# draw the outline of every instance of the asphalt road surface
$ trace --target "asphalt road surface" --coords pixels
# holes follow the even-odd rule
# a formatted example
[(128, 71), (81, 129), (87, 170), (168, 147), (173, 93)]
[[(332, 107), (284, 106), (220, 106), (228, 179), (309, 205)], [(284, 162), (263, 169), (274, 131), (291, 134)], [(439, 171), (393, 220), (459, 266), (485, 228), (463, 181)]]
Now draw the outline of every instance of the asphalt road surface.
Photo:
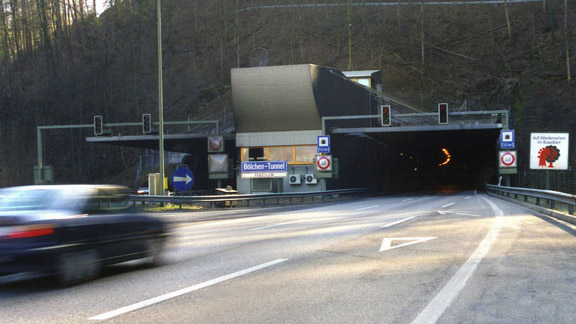
[(107, 268), (101, 278), (68, 288), (55, 288), (45, 279), (15, 280), (0, 281), (0, 323), (367, 323), (576, 323), (576, 230), (574, 226), (541, 216), (527, 209), (476, 192), (460, 192), (405, 196), (391, 196), (306, 206), (264, 209), (250, 209), (170, 214), (163, 216), (172, 220), (216, 218), (197, 222), (175, 223), (173, 236), (165, 255), (165, 266), (147, 269), (134, 262)]

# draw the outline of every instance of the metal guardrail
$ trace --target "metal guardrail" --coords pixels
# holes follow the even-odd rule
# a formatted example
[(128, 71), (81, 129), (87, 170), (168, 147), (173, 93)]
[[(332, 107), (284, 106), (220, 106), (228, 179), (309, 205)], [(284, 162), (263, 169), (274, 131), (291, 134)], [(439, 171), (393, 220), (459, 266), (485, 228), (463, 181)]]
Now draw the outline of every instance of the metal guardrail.
[(555, 191), (512, 187), (507, 187), (487, 184), (486, 187), (488, 191), (504, 196), (510, 197), (515, 196), (512, 198), (518, 199), (522, 197), (524, 202), (528, 202), (529, 198), (534, 198), (536, 206), (540, 206), (542, 200), (545, 200), (551, 209), (555, 209), (557, 203), (559, 203), (567, 205), (569, 214), (573, 215), (575, 214), (576, 200), (576, 195), (569, 194)]
[(262, 201), (262, 204), (266, 205), (266, 201), (271, 200), (275, 200), (279, 203), (281, 199), (288, 199), (289, 204), (293, 204), (293, 199), (299, 199), (302, 201), (306, 198), (315, 197), (319, 197), (323, 200), (331, 196), (368, 194), (374, 192), (376, 189), (362, 188), (353, 189), (331, 190), (319, 192), (278, 193), (254, 194), (229, 194), (198, 196), (166, 196), (144, 195), (131, 195), (130, 198), (134, 205), (139, 202), (143, 204), (150, 203), (168, 203), (180, 205), (180, 209), (183, 204), (187, 204), (210, 203), (211, 207), (215, 208), (217, 204), (224, 204), (234, 202), (246, 202), (248, 206), (254, 201)]

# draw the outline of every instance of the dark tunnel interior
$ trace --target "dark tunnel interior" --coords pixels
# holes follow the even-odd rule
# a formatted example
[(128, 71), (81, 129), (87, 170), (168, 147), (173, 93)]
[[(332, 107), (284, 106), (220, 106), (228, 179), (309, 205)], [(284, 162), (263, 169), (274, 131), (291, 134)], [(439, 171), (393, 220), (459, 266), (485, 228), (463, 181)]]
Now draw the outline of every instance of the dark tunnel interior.
[(380, 154), (370, 154), (381, 160), (376, 162), (384, 172), (374, 171), (373, 176), (379, 176), (378, 185), (395, 192), (438, 190), (482, 189), (485, 183), (493, 183), (496, 179), (498, 163), (497, 141), (500, 133), (500, 129), (476, 129), (472, 130), (461, 130), (369, 133), (361, 136), (375, 144)]

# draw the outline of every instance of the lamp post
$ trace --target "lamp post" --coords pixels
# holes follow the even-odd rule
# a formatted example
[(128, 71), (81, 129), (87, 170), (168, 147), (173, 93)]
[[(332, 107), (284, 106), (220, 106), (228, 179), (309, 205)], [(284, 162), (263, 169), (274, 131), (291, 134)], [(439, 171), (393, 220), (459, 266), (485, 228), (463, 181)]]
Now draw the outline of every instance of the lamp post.
[(160, 178), (162, 190), (161, 191), (161, 195), (165, 195), (164, 180), (165, 173), (164, 164), (164, 146), (163, 103), (163, 87), (162, 64), (162, 44), (161, 11), (161, 0), (156, 0), (157, 6), (157, 31), (158, 67), (158, 100), (159, 122), (159, 150)]

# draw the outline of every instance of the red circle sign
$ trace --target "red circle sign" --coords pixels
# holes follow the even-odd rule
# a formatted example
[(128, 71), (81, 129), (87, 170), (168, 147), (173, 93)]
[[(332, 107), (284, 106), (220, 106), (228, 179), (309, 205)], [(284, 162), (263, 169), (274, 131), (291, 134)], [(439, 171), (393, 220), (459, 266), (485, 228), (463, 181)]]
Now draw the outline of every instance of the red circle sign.
[(209, 139), (209, 144), (211, 149), (214, 150), (219, 150), (222, 146), (222, 139), (219, 137), (212, 137), (210, 138)]
[(322, 156), (318, 158), (316, 162), (317, 165), (320, 170), (329, 170), (330, 166), (331, 166), (331, 162), (329, 158), (325, 156)]
[(505, 166), (510, 167), (508, 166), (513, 166), (515, 162), (515, 158), (516, 159), (514, 154), (509, 152), (505, 152), (507, 153), (502, 154), (500, 159), (502, 164)]

